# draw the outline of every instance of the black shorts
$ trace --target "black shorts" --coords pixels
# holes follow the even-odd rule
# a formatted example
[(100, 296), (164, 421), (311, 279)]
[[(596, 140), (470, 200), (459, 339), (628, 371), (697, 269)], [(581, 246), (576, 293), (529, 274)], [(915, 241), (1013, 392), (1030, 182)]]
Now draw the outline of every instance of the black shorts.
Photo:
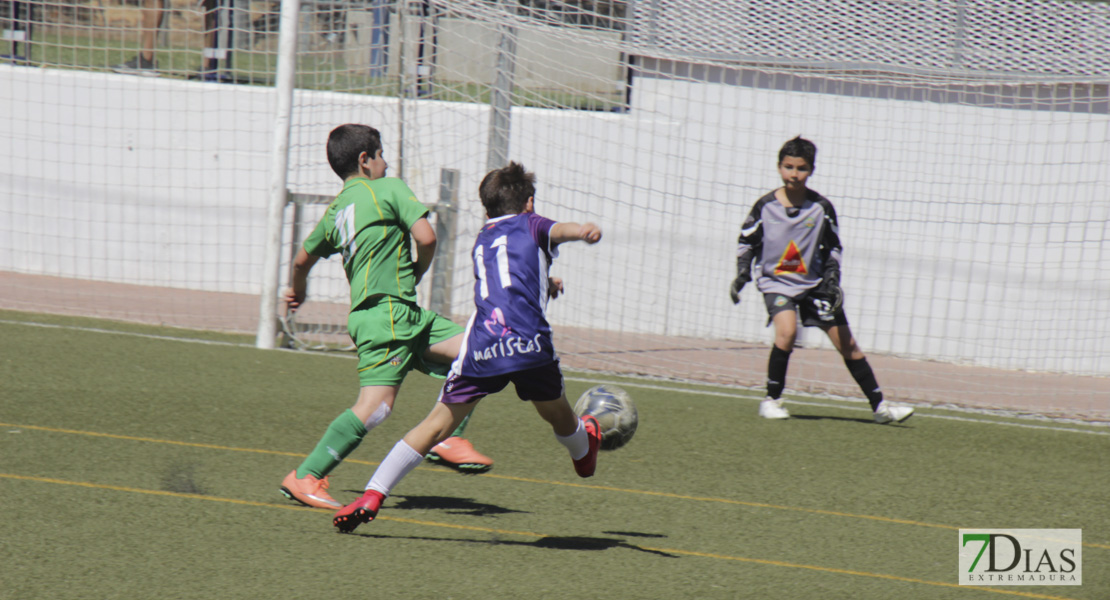
[(820, 328), (826, 330), (833, 326), (848, 326), (848, 320), (842, 306), (834, 313), (829, 313), (829, 303), (811, 293), (807, 293), (793, 298), (780, 294), (764, 294), (765, 304), (769, 315), (768, 326), (772, 323), (774, 316), (780, 312), (787, 311), (793, 311), (800, 315), (803, 326)]
[(518, 396), (521, 400), (532, 401), (548, 401), (560, 399), (564, 393), (564, 383), (558, 360), (547, 365), (506, 374), (487, 377), (476, 377), (452, 374), (448, 378), (437, 401), (447, 404), (471, 403), (502, 390), (510, 383), (514, 384)]

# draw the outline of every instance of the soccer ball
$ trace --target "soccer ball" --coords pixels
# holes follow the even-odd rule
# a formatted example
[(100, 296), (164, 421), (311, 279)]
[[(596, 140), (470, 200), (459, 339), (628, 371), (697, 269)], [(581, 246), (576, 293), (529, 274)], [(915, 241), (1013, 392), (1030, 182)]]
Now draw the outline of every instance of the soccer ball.
[(596, 418), (600, 426), (602, 435), (601, 450), (616, 450), (629, 442), (637, 429), (638, 417), (636, 408), (626, 391), (614, 385), (598, 385), (587, 390), (577, 401), (574, 406), (574, 413), (580, 417), (588, 415)]

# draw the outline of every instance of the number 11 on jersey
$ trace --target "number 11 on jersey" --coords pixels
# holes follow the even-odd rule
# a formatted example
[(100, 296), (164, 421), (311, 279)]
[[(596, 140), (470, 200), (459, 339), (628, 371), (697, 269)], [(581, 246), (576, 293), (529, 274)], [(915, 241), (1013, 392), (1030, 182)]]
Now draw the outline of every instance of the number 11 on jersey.
[[(495, 251), (496, 266), (501, 287), (506, 288), (511, 287), (511, 280), (509, 272), (509, 264), (507, 246), (507, 236), (502, 235), (494, 240), (490, 247)], [(479, 244), (474, 251), (474, 260), (478, 273), (478, 278), (480, 282), (480, 294), (483, 299), (489, 298), (489, 291), (485, 258), (485, 247)]]

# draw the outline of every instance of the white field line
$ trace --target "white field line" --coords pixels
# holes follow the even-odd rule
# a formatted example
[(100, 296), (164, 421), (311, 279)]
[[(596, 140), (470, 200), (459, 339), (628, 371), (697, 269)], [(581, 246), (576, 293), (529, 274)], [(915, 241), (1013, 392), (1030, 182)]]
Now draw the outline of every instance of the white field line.
[[(634, 377), (621, 375), (621, 380), (602, 379), (603, 375), (577, 371), (581, 375), (565, 377), (570, 381), (593, 384), (605, 384), (661, 391), (672, 391), (694, 395), (747, 399), (746, 395), (736, 393), (746, 388), (730, 388), (726, 386), (716, 386), (726, 391), (716, 391), (698, 388), (713, 387), (713, 384), (689, 383), (700, 387), (686, 387), (682, 382), (666, 385), (644, 382), (630, 381), (622, 378), (635, 379)], [(1048, 425), (1007, 421), (975, 417), (976, 411), (946, 406), (943, 410), (951, 412), (964, 412), (965, 416), (935, 414), (918, 412), (914, 418), (938, 419), (1072, 433), (1110, 436), (1110, 426), (1106, 426), (1106, 431), (1091, 429), (1067, 427), (1060, 424)], [(196, 344), (255, 349), (253, 343), (239, 343), (149, 334), (94, 328), (0, 319), (0, 324), (70, 330)], [(789, 401), (793, 404), (827, 408), (869, 410), (867, 406), (851, 406), (846, 404), (862, 404), (862, 401), (844, 400), (845, 404), (807, 400), (797, 400), (792, 397)], [(348, 353), (321, 352), (313, 354), (352, 360), (356, 357)], [(1105, 427), (1100, 424), (1082, 423), (1092, 427)], [(297, 350), (280, 349), (291, 352), (302, 352)], [(758, 396), (749, 399), (759, 400)]]

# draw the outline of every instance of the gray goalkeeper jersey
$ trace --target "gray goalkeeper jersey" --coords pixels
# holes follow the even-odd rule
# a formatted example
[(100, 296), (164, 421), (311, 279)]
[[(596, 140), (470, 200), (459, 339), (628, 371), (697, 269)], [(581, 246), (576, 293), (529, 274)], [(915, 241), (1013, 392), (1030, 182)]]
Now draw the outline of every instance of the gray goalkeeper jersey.
[(840, 263), (842, 249), (840, 244), (836, 214), (832, 204), (816, 191), (807, 190), (807, 197), (801, 207), (786, 207), (776, 200), (773, 192), (767, 194), (756, 202), (743, 225), (738, 241), (737, 257), (751, 253), (754, 261), (753, 277), (760, 292), (781, 294), (793, 298), (801, 296), (820, 283), (825, 265), (831, 259)]

